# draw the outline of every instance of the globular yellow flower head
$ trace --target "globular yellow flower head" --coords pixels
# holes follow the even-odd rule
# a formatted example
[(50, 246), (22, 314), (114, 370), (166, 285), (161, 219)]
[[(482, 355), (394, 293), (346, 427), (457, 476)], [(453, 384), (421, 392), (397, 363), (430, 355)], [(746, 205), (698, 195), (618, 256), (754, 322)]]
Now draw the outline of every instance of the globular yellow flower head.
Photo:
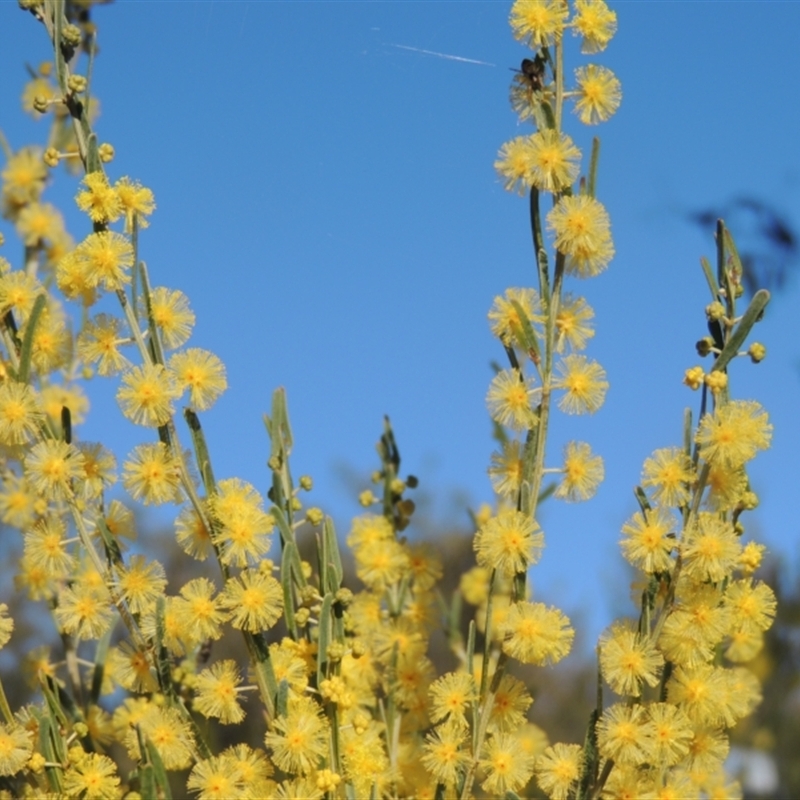
[(62, 589), (58, 596), (58, 605), (55, 611), (56, 620), (63, 631), (81, 640), (99, 639), (109, 628), (115, 619), (108, 591), (103, 588), (99, 589), (89, 584), (76, 582), (73, 587)]
[(667, 508), (655, 507), (644, 514), (637, 512), (622, 528), (623, 538), (620, 542), (623, 555), (628, 562), (648, 573), (669, 571), (673, 563), (671, 554), (677, 545), (674, 534), (677, 524), (674, 516)]
[(569, 653), (574, 634), (567, 617), (558, 609), (539, 603), (525, 602), (513, 603), (509, 610), (503, 625), (503, 649), (507, 654), (523, 663), (542, 665), (558, 662)]
[(494, 165), (496, 170), (504, 179), (504, 189), (523, 195), (532, 185), (531, 174), (531, 165), (530, 142), (529, 137), (518, 137), (502, 145)]
[(241, 769), (229, 758), (223, 755), (200, 760), (193, 767), (186, 784), (187, 790), (198, 793), (198, 800), (226, 800), (230, 798), (242, 796), (246, 785), (249, 787), (253, 784), (246, 784)]
[(549, 46), (561, 37), (569, 11), (567, 3), (563, 0), (515, 0), (511, 10), (510, 23), (515, 36), (519, 40), (524, 42), (534, 49), (543, 46)]
[(604, 757), (611, 759), (620, 766), (638, 766), (651, 760), (654, 744), (652, 723), (648, 718), (646, 707), (642, 705), (629, 706), (621, 702), (606, 708), (597, 725), (598, 748)]
[(641, 693), (643, 684), (653, 687), (658, 683), (660, 671), (665, 661), (649, 638), (641, 636), (633, 623), (626, 621), (614, 623), (600, 639), (600, 664), (603, 676), (609, 685), (617, 694), (638, 697)]
[[(512, 732), (516, 734), (526, 721), (526, 712), (533, 700), (524, 683), (511, 675), (505, 674), (501, 679), (494, 697), (488, 728), (489, 732)], [(534, 754), (522, 742), (523, 748), (532, 755)]]
[(489, 475), (495, 492), (503, 497), (514, 497), (519, 490), (521, 484), (523, 471), (522, 444), (516, 440), (510, 440), (503, 444), (502, 452), (496, 452), (492, 454)]
[(657, 449), (644, 463), (642, 473), (642, 487), (651, 490), (651, 496), (654, 503), (667, 506), (678, 507), (685, 505), (690, 497), (690, 487), (695, 478), (695, 472), (691, 460), (681, 448), (675, 447)]
[[(140, 719), (128, 719), (128, 726), (138, 725), (141, 731), (156, 748), (167, 770), (177, 770), (188, 769), (194, 759), (196, 745), (191, 728), (177, 708), (163, 708), (149, 703), (141, 709)], [(133, 760), (139, 759), (141, 755), (139, 748), (139, 734), (130, 726), (123, 740)]]
[(605, 49), (617, 30), (617, 17), (615, 12), (611, 11), (603, 0), (575, 0), (575, 14), (571, 22), (573, 33), (583, 37), (581, 51), (586, 54), (596, 53)]
[(75, 560), (73, 555), (68, 551), (66, 541), (66, 525), (60, 517), (53, 515), (48, 515), (38, 520), (31, 529), (24, 534), (24, 557), (31, 564), (41, 568), (52, 578), (64, 578), (75, 568)]
[(530, 325), (537, 325), (543, 323), (541, 303), (538, 293), (533, 288), (510, 288), (505, 291), (504, 296), (496, 296), (488, 315), (491, 330), (507, 347), (513, 344), (515, 336), (521, 329), (521, 322), (519, 314), (514, 304), (519, 304)]
[(44, 188), (47, 177), (47, 171), (40, 152), (37, 148), (25, 148), (10, 157), (0, 175), (2, 186), (3, 214), (13, 219), (23, 206), (38, 200)]
[(609, 216), (601, 203), (588, 195), (563, 196), (547, 216), (548, 228), (555, 234), (555, 247), (567, 257), (566, 266), (568, 273), (582, 278), (595, 276), (604, 270), (615, 254), (611, 238)]
[(508, 792), (520, 791), (526, 785), (532, 776), (534, 761), (533, 757), (526, 753), (515, 735), (506, 733), (496, 733), (490, 737), (484, 746), (480, 765), (487, 776), (480, 786), (491, 796), (502, 797)]
[(116, 374), (129, 366), (129, 361), (120, 351), (120, 347), (127, 343), (127, 339), (124, 334), (124, 326), (121, 319), (107, 314), (98, 314), (92, 320), (88, 320), (78, 337), (76, 345), (78, 356), (84, 363), (94, 365), (99, 375), (108, 376)]
[(466, 714), (471, 704), (478, 699), (478, 694), (474, 679), (471, 675), (465, 672), (449, 672), (436, 680), (429, 688), (429, 693), (432, 701), (431, 720), (436, 723), (446, 719), (462, 725), (466, 728)]
[(682, 710), (673, 704), (660, 702), (648, 704), (647, 708), (649, 719), (652, 726), (653, 740), (653, 761), (659, 765), (672, 766), (680, 762), (688, 753), (693, 734), (691, 722)]
[(200, 348), (189, 348), (188, 350), (176, 353), (171, 358), (169, 362), (169, 368), (175, 377), (179, 388), (182, 392), (188, 390), (190, 394), (190, 403), (194, 409), (203, 411), (213, 406), (217, 399), (227, 387), (226, 373), (224, 364), (216, 355)]
[(491, 416), (496, 422), (516, 430), (523, 430), (533, 427), (536, 423), (536, 418), (531, 405), (539, 395), (541, 390), (534, 387), (532, 378), (524, 378), (520, 371), (515, 369), (510, 369), (499, 372), (492, 381), (487, 397), (487, 403)]
[(164, 344), (167, 349), (174, 349), (184, 344), (190, 336), (195, 322), (195, 314), (190, 308), (188, 299), (184, 293), (179, 290), (173, 290), (163, 287), (155, 287), (151, 294), (151, 309), (153, 318), (161, 332)]
[(239, 704), (239, 688), (240, 680), (239, 671), (235, 662), (229, 658), (214, 664), (208, 669), (204, 670), (196, 677), (194, 687), (196, 694), (193, 704), (197, 711), (207, 717), (219, 718), (222, 724), (236, 724), (244, 719), (245, 713)]
[(536, 780), (540, 787), (551, 800), (565, 800), (580, 776), (583, 763), (583, 751), (580, 745), (558, 743), (545, 749), (543, 753), (536, 759)]
[(16, 320), (21, 323), (27, 319), (31, 312), (37, 298), (44, 290), (40, 282), (35, 276), (23, 271), (11, 271), (0, 275), (0, 314), (4, 314), (10, 311), (14, 313)]
[(139, 500), (147, 505), (181, 501), (180, 468), (178, 460), (162, 442), (138, 445), (123, 466), (123, 484), (134, 500)]
[(53, 205), (46, 203), (32, 203), (21, 210), (16, 220), (16, 228), (24, 244), (29, 247), (37, 247), (46, 243), (52, 243), (56, 242), (65, 235), (63, 216)]
[(222, 635), (222, 625), (231, 615), (223, 607), (222, 598), (218, 593), (215, 597), (215, 587), (207, 578), (196, 578), (185, 584), (180, 591), (180, 595), (185, 602), (179, 605), (178, 614), (186, 630), (190, 631), (195, 641), (200, 642), (207, 639), (218, 640)]
[(758, 451), (769, 447), (772, 435), (772, 426), (768, 420), (768, 416), (760, 404), (754, 401), (738, 401), (734, 400), (718, 407), (713, 414), (705, 415), (700, 423), (696, 438), (701, 457), (713, 465), (740, 466), (755, 457)]
[(320, 758), (324, 757), (328, 752), (330, 735), (329, 726), (321, 708), (311, 698), (299, 696), (290, 699), (288, 713), (275, 719), (265, 738), (267, 748), (271, 750), (274, 763), (282, 770), (291, 774), (307, 775), (316, 768)]
[(120, 591), (134, 613), (144, 612), (154, 606), (159, 596), (163, 594), (167, 582), (164, 569), (158, 561), (147, 561), (143, 555), (133, 555), (130, 559), (127, 566), (118, 569), (118, 584)]
[(569, 136), (551, 129), (546, 129), (536, 133), (530, 138), (529, 149), (529, 171), (531, 182), (538, 190), (555, 193), (571, 186), (579, 172), (580, 151)]
[(554, 496), (568, 501), (582, 501), (591, 498), (596, 492), (604, 477), (604, 463), (602, 457), (593, 454), (590, 445), (584, 442), (571, 442), (566, 445), (564, 452), (563, 475), (562, 480), (556, 489)]
[(622, 96), (620, 83), (612, 71), (606, 67), (595, 65), (588, 65), (575, 70), (577, 85), (575, 96), (575, 110), (581, 122), (588, 125), (593, 125), (606, 121), (616, 112), (620, 105)]
[(556, 316), (555, 325), (558, 336), (556, 347), (559, 353), (568, 347), (575, 351), (585, 350), (587, 343), (595, 334), (591, 321), (594, 317), (594, 311), (582, 296), (576, 297), (568, 294), (563, 297)]
[(81, 183), (85, 188), (76, 197), (76, 202), (79, 208), (86, 213), (94, 223), (106, 223), (116, 221), (122, 215), (122, 205), (115, 188), (110, 185), (103, 171), (96, 171), (87, 174)]
[(255, 633), (268, 630), (278, 621), (283, 611), (283, 591), (279, 582), (271, 576), (251, 570), (244, 570), (238, 576), (227, 581), (222, 596), (221, 605), (232, 614), (231, 623), (233, 627)]
[[(81, 276), (86, 287), (91, 288), (101, 288), (108, 291), (114, 291), (124, 288), (131, 280), (128, 270), (133, 266), (133, 247), (129, 240), (124, 236), (115, 232), (104, 231), (90, 235), (59, 263), (59, 288), (63, 284), (72, 291), (67, 296), (73, 296), (77, 293)], [(69, 284), (76, 284), (73, 288)]]
[(709, 512), (700, 512), (692, 525), (685, 533), (680, 548), (684, 563), (685, 574), (700, 580), (720, 581), (732, 572), (738, 562), (742, 548), (740, 540), (730, 522), (720, 519), (719, 515)]
[(119, 796), (119, 789), (120, 779), (117, 774), (117, 766), (113, 760), (107, 756), (95, 753), (82, 753), (82, 756), (69, 766), (64, 775), (64, 790), (67, 796), (103, 799)]
[(43, 421), (43, 411), (40, 400), (35, 391), (29, 385), (7, 381), (0, 386), (0, 443), (7, 445), (15, 445), (24, 444), (33, 440), (36, 436)]
[(25, 458), (25, 472), (30, 485), (44, 497), (50, 500), (58, 500), (67, 499), (72, 494), (72, 482), (81, 479), (85, 473), (83, 456), (75, 445), (56, 440), (46, 440), (34, 445)]
[(470, 759), (469, 752), (466, 745), (466, 731), (462, 726), (452, 723), (444, 723), (438, 727), (426, 737), (422, 762), (431, 775), (439, 782), (451, 787), (455, 785), (460, 773), (464, 770)]
[(544, 536), (533, 518), (515, 510), (506, 510), (491, 518), (481, 528), (475, 537), (474, 544), (478, 564), (489, 569), (496, 569), (501, 576), (510, 578), (536, 562), (544, 545)]
[(356, 562), (356, 574), (366, 585), (376, 590), (380, 590), (394, 583), (398, 582), (409, 569), (409, 557), (407, 548), (394, 539), (385, 540), (368, 543), (354, 549), (354, 554)]
[(580, 152), (568, 135), (550, 129), (546, 129), (528, 137), (518, 137), (502, 146), (494, 166), (505, 181), (505, 189), (523, 194), (532, 187), (542, 191), (556, 192), (571, 186), (579, 172)]
[(553, 381), (554, 388), (564, 389), (564, 393), (558, 404), (560, 409), (568, 414), (594, 413), (602, 406), (608, 386), (604, 369), (596, 361), (590, 361), (583, 355), (568, 355), (563, 358), (557, 366), (559, 374)]
[(146, 228), (149, 224), (147, 218), (155, 209), (155, 205), (153, 193), (150, 189), (144, 187), (137, 181), (133, 181), (126, 176), (117, 181), (114, 187), (122, 212), (125, 216), (125, 232), (131, 232), (133, 228), (133, 221), (136, 217), (138, 228)]
[(173, 374), (162, 365), (147, 363), (131, 369), (123, 375), (122, 384), (117, 393), (117, 401), (126, 417), (137, 424), (152, 427), (164, 425), (170, 420), (173, 412), (173, 403), (180, 395), (180, 391), (176, 385)]

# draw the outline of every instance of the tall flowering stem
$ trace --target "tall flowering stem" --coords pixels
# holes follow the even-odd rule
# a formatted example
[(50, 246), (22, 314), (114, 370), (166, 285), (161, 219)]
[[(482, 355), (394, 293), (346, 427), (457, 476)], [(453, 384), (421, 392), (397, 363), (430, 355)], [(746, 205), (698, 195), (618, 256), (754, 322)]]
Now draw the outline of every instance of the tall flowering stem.
[[(585, 300), (564, 294), (566, 277), (589, 278), (601, 273), (614, 254), (607, 213), (595, 197), (597, 146), (593, 148), (589, 181), (580, 177), (580, 152), (562, 128), (565, 99), (594, 103), (578, 87), (568, 93), (564, 69), (564, 33), (570, 27), (584, 36), (584, 51), (595, 52), (604, 47), (588, 48), (587, 42), (597, 40), (597, 26), (582, 29), (588, 9), (578, 2), (571, 20), (566, 2), (518, 0), (512, 6), (511, 23), (516, 37), (532, 47), (512, 85), (510, 102), (522, 121), (532, 121), (536, 132), (507, 142), (500, 151), (496, 166), (508, 190), (529, 194), (531, 228), (538, 289), (512, 288), (496, 300), (489, 314), (491, 326), (507, 353), (510, 367), (495, 376), (487, 398), (501, 448), (489, 470), (498, 495), (497, 510), (481, 518), (475, 544), (479, 565), (498, 568), (488, 588), (481, 689), (468, 770), (459, 791), (462, 798), (470, 797), (477, 770), (496, 739), (487, 740), (493, 704), (506, 669), (513, 660), (541, 664), (559, 660), (568, 652), (573, 633), (561, 611), (528, 602), (527, 570), (537, 559), (542, 537), (536, 521), (539, 502), (550, 493), (564, 500), (585, 500), (593, 495), (603, 475), (602, 459), (584, 443), (570, 443), (561, 467), (547, 467), (547, 441), (556, 391), (564, 390), (557, 407), (568, 414), (592, 413), (601, 406), (607, 387), (603, 367), (579, 354), (594, 333), (591, 324), (593, 313)], [(512, 605), (505, 622), (493, 628), (489, 613), (498, 602)], [(544, 489), (544, 478), (548, 472), (561, 475), (560, 484)], [(492, 653), (501, 654), (491, 680), (487, 680)], [(523, 532), (529, 528), (538, 538), (535, 550)], [(609, 116), (604, 111), (585, 121), (597, 122)], [(548, 196), (551, 209), (543, 216), (542, 201)], [(608, 11), (604, 3), (594, 3), (595, 9)]]

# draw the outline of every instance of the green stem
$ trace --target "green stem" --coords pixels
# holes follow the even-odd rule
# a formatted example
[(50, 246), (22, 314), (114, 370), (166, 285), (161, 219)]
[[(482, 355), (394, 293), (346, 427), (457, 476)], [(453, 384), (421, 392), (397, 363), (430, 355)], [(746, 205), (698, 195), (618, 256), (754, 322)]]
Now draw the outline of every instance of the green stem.
[(0, 712), (8, 725), (11, 726), (17, 725), (12, 711), (9, 704), (1, 681), (0, 682)]
[(561, 131), (564, 94), (563, 63), (563, 42), (560, 37), (555, 43), (556, 61), (555, 75), (556, 83), (556, 92), (555, 125), (557, 133)]

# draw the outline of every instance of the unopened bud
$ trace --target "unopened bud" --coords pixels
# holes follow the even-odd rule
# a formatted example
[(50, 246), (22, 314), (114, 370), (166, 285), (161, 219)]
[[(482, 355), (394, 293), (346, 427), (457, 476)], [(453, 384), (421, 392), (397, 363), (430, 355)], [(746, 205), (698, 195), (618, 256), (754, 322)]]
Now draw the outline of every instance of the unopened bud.
[(363, 657), (367, 653), (367, 649), (365, 644), (362, 640), (358, 639), (353, 639), (351, 646), (351, 653), (353, 658), (357, 659)]
[(48, 99), (42, 95), (36, 95), (33, 100), (33, 106), (34, 110), (38, 112), (43, 114), (47, 112), (49, 105)]
[(311, 477), (312, 476), (304, 475), (300, 477), (299, 482), (300, 488), (306, 491), (310, 491), (313, 486), (313, 481)]
[(702, 367), (696, 366), (685, 371), (683, 383), (692, 389), (697, 391), (703, 383), (704, 377), (704, 372)]
[(764, 359), (766, 355), (766, 348), (762, 343), (755, 342), (750, 345), (747, 352), (753, 363), (758, 363)]
[(101, 143), (98, 148), (98, 155), (102, 163), (108, 163), (112, 161), (115, 155), (114, 147), (109, 143)]
[(720, 302), (716, 301), (706, 306), (705, 311), (707, 318), (712, 321), (719, 321), (725, 317), (725, 308)]
[(353, 601), (353, 591), (345, 587), (342, 587), (335, 593), (334, 598), (335, 602), (339, 603), (341, 606), (346, 607)]
[(311, 524), (315, 526), (321, 524), (324, 519), (324, 513), (321, 509), (314, 507), (316, 508), (310, 508), (306, 510), (305, 519)]
[(715, 396), (717, 394), (727, 386), (728, 382), (727, 374), (721, 371), (713, 371), (704, 376), (704, 382)]
[(85, 77), (80, 75), (74, 74), (69, 77), (67, 81), (67, 86), (71, 93), (78, 94), (84, 92), (87, 86), (87, 81)]
[(746, 491), (742, 496), (740, 500), (740, 506), (745, 510), (754, 510), (759, 504), (759, 499), (756, 493), (752, 491)]
[(303, 627), (307, 624), (310, 617), (310, 613), (309, 609), (305, 608), (300, 608), (295, 614), (295, 620), (298, 626)]
[(341, 660), (345, 653), (345, 648), (343, 644), (337, 641), (329, 643), (327, 650), (327, 655), (330, 661), (335, 663)]
[(65, 44), (73, 48), (78, 46), (81, 42), (82, 36), (80, 28), (73, 24), (67, 24), (62, 29), (62, 39)]
[(43, 160), (45, 164), (49, 167), (54, 168), (58, 166), (60, 160), (60, 156), (59, 151), (52, 147), (48, 147), (45, 151), (43, 155)]
[(710, 337), (705, 337), (696, 343), (696, 348), (697, 352), (700, 357), (705, 357), (711, 353), (714, 346), (714, 340)]
[(377, 498), (371, 490), (366, 490), (361, 493), (360, 494), (358, 499), (361, 506), (366, 508), (378, 502)]

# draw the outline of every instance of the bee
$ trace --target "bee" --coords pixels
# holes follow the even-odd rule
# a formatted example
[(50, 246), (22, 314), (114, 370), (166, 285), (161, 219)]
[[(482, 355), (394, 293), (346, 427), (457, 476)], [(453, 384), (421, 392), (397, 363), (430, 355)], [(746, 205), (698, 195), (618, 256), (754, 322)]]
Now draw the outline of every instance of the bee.
[(533, 91), (541, 91), (544, 87), (545, 59), (538, 53), (534, 59), (526, 58), (522, 60), (520, 70), (513, 70), (518, 73), (517, 80), (520, 84), (524, 84)]

